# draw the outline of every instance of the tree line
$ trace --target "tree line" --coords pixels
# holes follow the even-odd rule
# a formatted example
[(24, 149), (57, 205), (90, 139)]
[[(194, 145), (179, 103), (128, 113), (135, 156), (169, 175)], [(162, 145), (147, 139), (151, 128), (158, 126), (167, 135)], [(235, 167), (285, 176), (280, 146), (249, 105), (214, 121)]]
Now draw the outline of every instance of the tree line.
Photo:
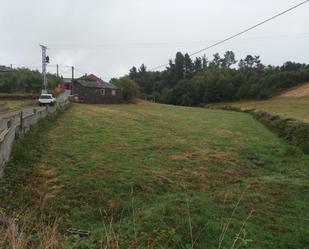
[[(31, 70), (26, 68), (19, 68), (15, 69), (10, 70), (12, 71), (0, 73), (0, 92), (3, 93), (39, 93), (42, 88), (42, 75), (39, 71), (35, 70)], [(54, 89), (60, 82), (60, 78), (53, 74), (47, 74), (48, 84), (48, 89)]]
[(167, 67), (162, 71), (148, 71), (144, 63), (138, 68), (132, 67), (129, 72), (127, 78), (137, 83), (140, 89), (140, 97), (165, 103), (190, 106), (196, 106), (213, 102), (241, 100), (244, 99), (267, 99), (274, 95), (278, 92), (296, 85), (303, 82), (309, 81), (309, 65), (292, 62), (286, 62), (281, 66), (263, 65), (259, 56), (248, 55), (237, 62), (234, 51), (226, 51), (222, 56), (218, 53), (214, 54), (211, 61), (206, 56), (196, 57), (193, 61), (188, 54), (177, 53), (174, 60), (170, 60)]

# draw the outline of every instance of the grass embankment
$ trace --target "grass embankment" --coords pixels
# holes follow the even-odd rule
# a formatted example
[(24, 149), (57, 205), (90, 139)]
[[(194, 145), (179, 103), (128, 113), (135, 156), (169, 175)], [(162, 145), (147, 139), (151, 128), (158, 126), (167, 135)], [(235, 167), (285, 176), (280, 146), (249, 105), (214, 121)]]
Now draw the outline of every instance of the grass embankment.
[(277, 96), (269, 100), (261, 101), (244, 101), (234, 102), (222, 104), (217, 104), (220, 106), (224, 105), (228, 105), (243, 109), (243, 110), (250, 109), (255, 109), (259, 111), (264, 111), (296, 119), (309, 123), (309, 83), (308, 83), (289, 89), (281, 93)]
[(38, 131), (39, 136), (28, 134), (21, 144), (15, 146), (14, 155), (2, 183), (0, 206), (7, 212), (11, 210), (19, 211), (21, 207), (36, 209), (40, 206), (40, 196), (46, 192), (45, 214), (60, 218), (60, 231), (69, 227), (88, 229), (92, 231), (90, 239), (71, 238), (68, 243), (75, 248), (116, 248), (234, 248), (241, 244), (243, 248), (305, 248), (309, 243), (309, 202), (308, 198), (309, 182), (309, 156), (305, 156), (296, 148), (286, 144), (248, 114), (199, 108), (190, 108), (151, 104), (137, 105), (75, 105), (52, 123)]
[(261, 101), (244, 101), (228, 103), (226, 104), (236, 107), (240, 108), (244, 110), (249, 109), (255, 109), (261, 111), (265, 111), (280, 115), (297, 119), (309, 123), (309, 97), (301, 97), (297, 98), (291, 97), (278, 97), (269, 100)]

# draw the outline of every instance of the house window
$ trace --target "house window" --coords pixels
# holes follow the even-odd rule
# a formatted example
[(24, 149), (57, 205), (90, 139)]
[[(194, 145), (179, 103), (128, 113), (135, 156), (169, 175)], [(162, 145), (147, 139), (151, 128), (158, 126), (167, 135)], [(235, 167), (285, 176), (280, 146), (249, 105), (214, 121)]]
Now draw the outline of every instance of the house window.
[(116, 94), (116, 90), (112, 90), (112, 92), (111, 92), (114, 97)]
[(105, 94), (105, 89), (100, 89), (100, 95), (104, 96)]

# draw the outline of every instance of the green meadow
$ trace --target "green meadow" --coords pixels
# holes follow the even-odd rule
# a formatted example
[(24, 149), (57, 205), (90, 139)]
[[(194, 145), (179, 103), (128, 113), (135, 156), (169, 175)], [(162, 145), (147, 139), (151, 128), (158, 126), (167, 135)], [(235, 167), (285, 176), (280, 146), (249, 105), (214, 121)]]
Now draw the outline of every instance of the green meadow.
[[(143, 103), (132, 105), (89, 105), (75, 104), (57, 118), (42, 123), (18, 142), (14, 147), (12, 159), (7, 166), (5, 177), (0, 181), (0, 202), (1, 212), (11, 215), (39, 209), (44, 192), (44, 220), (57, 219), (60, 234), (70, 227), (92, 231), (89, 238), (61, 237), (63, 248), (229, 248), (309, 248), (309, 156), (304, 154), (297, 148), (287, 144), (246, 113)], [(27, 241), (36, 240), (30, 232)]]

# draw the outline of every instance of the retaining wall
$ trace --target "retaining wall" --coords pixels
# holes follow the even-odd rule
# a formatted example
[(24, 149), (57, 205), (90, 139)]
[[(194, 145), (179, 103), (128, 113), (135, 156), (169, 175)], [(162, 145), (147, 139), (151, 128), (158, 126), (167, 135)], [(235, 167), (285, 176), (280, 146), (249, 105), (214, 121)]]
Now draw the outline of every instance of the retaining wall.
[(31, 127), (47, 116), (52, 114), (56, 114), (57, 112), (66, 108), (70, 103), (69, 99), (65, 99), (60, 102), (57, 102), (57, 105), (51, 107), (49, 106), (44, 107), (28, 108), (22, 111), (9, 113), (4, 115), (0, 117), (0, 178), (3, 174), (5, 164), (9, 159), (11, 151), (11, 148), (16, 137), (20, 137), (22, 136), (31, 129)]

